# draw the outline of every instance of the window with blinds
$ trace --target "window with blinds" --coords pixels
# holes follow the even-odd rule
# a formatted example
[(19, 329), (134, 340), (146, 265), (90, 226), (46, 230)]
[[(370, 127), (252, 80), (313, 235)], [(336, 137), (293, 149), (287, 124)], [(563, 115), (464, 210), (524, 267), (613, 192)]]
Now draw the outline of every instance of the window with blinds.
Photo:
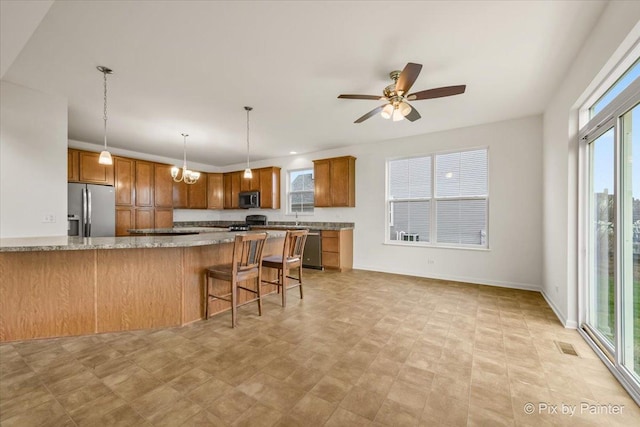
[(388, 161), (387, 209), (388, 213), (387, 241), (448, 246), (466, 246), (487, 247), (488, 199), (488, 149), (483, 149), (472, 150), (393, 160)]

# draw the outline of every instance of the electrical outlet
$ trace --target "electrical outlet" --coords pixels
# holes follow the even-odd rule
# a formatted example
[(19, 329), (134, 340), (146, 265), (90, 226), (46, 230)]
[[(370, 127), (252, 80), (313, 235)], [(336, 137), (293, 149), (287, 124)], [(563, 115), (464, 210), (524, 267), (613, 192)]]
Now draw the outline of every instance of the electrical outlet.
[(55, 223), (56, 221), (56, 219), (55, 214), (51, 213), (50, 213), (43, 215), (43, 218), (42, 222), (45, 223)]

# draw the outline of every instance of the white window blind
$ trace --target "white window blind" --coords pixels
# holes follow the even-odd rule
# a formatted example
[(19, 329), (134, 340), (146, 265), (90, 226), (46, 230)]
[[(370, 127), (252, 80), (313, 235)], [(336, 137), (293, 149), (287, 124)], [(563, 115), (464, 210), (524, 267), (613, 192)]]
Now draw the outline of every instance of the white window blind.
[(387, 194), (388, 220), (387, 235), (388, 241), (399, 241), (426, 244), (432, 243), (450, 246), (487, 246), (488, 198), (488, 149), (480, 149), (459, 152), (439, 154), (388, 161), (388, 190)]
[(431, 156), (389, 161), (389, 240), (400, 241), (413, 241), (430, 242), (431, 196), (432, 192), (431, 179)]
[(443, 154), (436, 156), (436, 234), (438, 243), (469, 245), (486, 245), (486, 239), (488, 172), (487, 149)]

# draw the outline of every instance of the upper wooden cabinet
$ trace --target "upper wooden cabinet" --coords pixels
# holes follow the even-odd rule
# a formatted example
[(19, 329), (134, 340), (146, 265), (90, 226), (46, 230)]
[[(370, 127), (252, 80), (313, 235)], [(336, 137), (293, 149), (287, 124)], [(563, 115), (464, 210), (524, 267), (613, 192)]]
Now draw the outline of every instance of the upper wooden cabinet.
[(245, 179), (243, 175), (243, 171), (228, 172), (223, 174), (224, 199), (224, 209), (239, 209), (239, 193), (242, 191), (260, 191), (260, 208), (267, 209), (280, 209), (280, 167), (267, 167), (265, 168), (252, 169), (252, 179)]
[(201, 175), (197, 182), (193, 184), (186, 184), (183, 182), (173, 182), (173, 208), (199, 209), (207, 209), (207, 173), (201, 173)]
[(351, 156), (344, 156), (335, 158), (316, 160), (314, 162), (314, 184), (315, 188), (314, 197), (314, 206), (319, 207), (355, 207), (355, 162), (356, 158)]
[(99, 153), (85, 151), (73, 149), (68, 149), (68, 182), (76, 182), (114, 186), (114, 165), (102, 165), (98, 163)]
[(206, 174), (207, 178), (207, 209), (224, 209), (224, 179), (222, 173), (210, 173)]
[(280, 173), (281, 169), (278, 167), (268, 167), (266, 168), (262, 168), (254, 171), (254, 176), (259, 175), (260, 207), (264, 209), (280, 209)]
[(68, 182), (79, 182), (79, 150), (68, 149)]
[(201, 173), (201, 175), (197, 182), (193, 184), (187, 185), (188, 191), (188, 208), (193, 209), (207, 209), (207, 173)]
[(239, 209), (239, 193), (241, 190), (242, 171), (235, 171), (237, 172), (223, 173), (224, 191), (224, 209)]
[(155, 190), (154, 183), (154, 164), (151, 162), (136, 160), (135, 163), (135, 205), (138, 207), (154, 207), (154, 194)]
[(79, 151), (79, 181), (83, 183), (90, 183), (114, 186), (114, 170), (113, 165), (103, 165), (98, 162), (100, 153), (81, 151)]
[(155, 163), (154, 166), (154, 203), (156, 207), (173, 208), (173, 180), (171, 176), (171, 165), (159, 164)]
[(121, 206), (133, 206), (135, 194), (134, 192), (135, 172), (135, 161), (131, 159), (119, 157), (113, 157), (115, 177), (115, 189), (116, 205)]

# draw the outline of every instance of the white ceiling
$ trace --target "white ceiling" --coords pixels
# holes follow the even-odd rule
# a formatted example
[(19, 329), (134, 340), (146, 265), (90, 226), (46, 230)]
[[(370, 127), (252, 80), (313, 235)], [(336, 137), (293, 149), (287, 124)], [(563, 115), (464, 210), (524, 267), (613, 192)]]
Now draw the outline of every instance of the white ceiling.
[[(255, 107), (251, 115), (251, 159), (287, 156), (291, 150), (303, 153), (342, 146), (408, 136), (541, 113), (607, 3), (595, 1), (413, 1), (314, 1), (300, 2), (266, 1), (244, 2), (203, 1), (56, 1), (4, 76), (4, 80), (69, 98), (69, 138), (99, 144), (102, 140), (102, 75), (95, 67), (102, 64), (115, 70), (109, 78), (109, 146), (174, 158), (182, 158), (182, 132), (188, 132), (188, 158), (193, 161), (218, 166), (244, 162), (246, 154), (246, 115), (243, 105)], [(412, 91), (466, 83), (467, 93), (453, 97), (413, 102), (423, 118), (415, 122), (393, 122), (376, 116), (358, 125), (352, 121), (381, 104), (377, 101), (338, 100), (340, 93), (379, 94), (389, 82), (388, 72), (403, 68), (408, 61), (424, 64)]]

